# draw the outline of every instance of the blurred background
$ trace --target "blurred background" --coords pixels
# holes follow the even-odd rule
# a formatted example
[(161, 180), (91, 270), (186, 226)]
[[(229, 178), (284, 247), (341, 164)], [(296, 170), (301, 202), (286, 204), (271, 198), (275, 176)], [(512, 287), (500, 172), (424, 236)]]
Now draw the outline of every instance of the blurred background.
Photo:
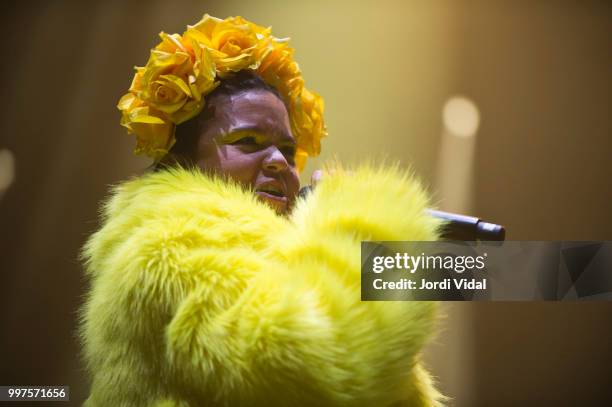
[[(321, 158), (310, 161), (302, 179), (332, 156), (349, 163), (380, 156), (412, 167), (428, 186), (439, 208), (474, 215), (506, 225), (510, 240), (612, 240), (612, 69), (612, 4), (605, 1), (513, 1), (509, 0), (310, 2), (166, 1), (133, 2), (102, 0), (85, 2), (59, 1), (12, 2), (3, 5), (0, 27), (6, 59), (1, 65), (0, 156), (0, 385), (70, 385), (74, 405), (80, 404), (88, 392), (76, 338), (76, 313), (87, 285), (78, 260), (79, 247), (97, 226), (97, 210), (110, 185), (146, 170), (149, 160), (131, 155), (135, 143), (119, 125), (115, 104), (131, 83), (133, 65), (144, 65), (160, 31), (181, 32), (206, 12), (219, 17), (241, 15), (260, 24), (273, 26), (276, 37), (290, 36), (308, 86), (324, 96), (329, 134)], [(454, 406), (612, 405), (612, 303), (532, 303), (446, 303), (438, 337), (427, 347), (425, 359)]]

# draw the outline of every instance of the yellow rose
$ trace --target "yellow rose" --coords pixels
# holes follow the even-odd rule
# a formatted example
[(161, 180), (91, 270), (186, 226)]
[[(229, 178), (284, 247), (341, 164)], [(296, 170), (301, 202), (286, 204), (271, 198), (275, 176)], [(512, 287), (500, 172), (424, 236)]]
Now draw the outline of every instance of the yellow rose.
[(310, 156), (317, 156), (320, 152), (320, 142), (322, 138), (327, 136), (327, 131), (323, 119), (324, 102), (322, 98), (317, 94), (306, 89), (303, 89), (299, 97), (291, 100), (290, 109), (290, 117), (292, 129), (299, 149), (303, 150)]
[(271, 27), (263, 27), (249, 21), (239, 16), (233, 18), (233, 21), (237, 24), (244, 25), (248, 25), (255, 34), (257, 40), (253, 54), (254, 62), (250, 67), (252, 69), (256, 69), (263, 60), (264, 60), (268, 53), (272, 51), (274, 38), (271, 34)]
[(208, 49), (215, 61), (217, 70), (220, 74), (239, 71), (248, 68), (256, 68), (259, 62), (256, 57), (260, 53), (258, 47), (260, 40), (265, 37), (266, 29), (247, 22), (240, 17), (232, 17), (222, 20), (206, 14), (199, 22), (192, 26), (188, 26), (184, 36), (197, 43), (201, 44)]
[(277, 40), (272, 42), (271, 50), (267, 54), (256, 71), (266, 82), (275, 88), (288, 99), (296, 97), (300, 94), (303, 88), (304, 84), (298, 64), (293, 59), (293, 50), (287, 43), (282, 40)]
[(157, 160), (164, 156), (174, 143), (174, 125), (168, 120), (163, 117), (163, 112), (155, 111), (152, 107), (147, 106), (132, 93), (128, 93), (120, 99), (117, 107), (122, 111), (121, 125), (127, 128), (130, 134), (135, 134), (137, 138), (137, 146), (134, 152), (137, 154), (145, 154)]
[(138, 97), (152, 107), (167, 114), (168, 118), (175, 124), (179, 124), (198, 114), (202, 110), (204, 103), (201, 95), (211, 91), (216, 85), (214, 63), (208, 51), (198, 44), (188, 42), (178, 35), (171, 36), (161, 32), (162, 43), (152, 51), (147, 65), (143, 68), (138, 68), (135, 80), (131, 89), (136, 92)]

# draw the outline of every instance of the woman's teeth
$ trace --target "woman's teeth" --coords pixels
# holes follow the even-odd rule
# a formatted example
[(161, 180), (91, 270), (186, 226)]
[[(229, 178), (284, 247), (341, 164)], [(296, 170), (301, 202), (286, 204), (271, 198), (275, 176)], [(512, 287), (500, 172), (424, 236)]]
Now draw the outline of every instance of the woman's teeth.
[(264, 188), (266, 189), (262, 189), (259, 191), (272, 195), (280, 197), (282, 197), (285, 195), (280, 190), (273, 188)]

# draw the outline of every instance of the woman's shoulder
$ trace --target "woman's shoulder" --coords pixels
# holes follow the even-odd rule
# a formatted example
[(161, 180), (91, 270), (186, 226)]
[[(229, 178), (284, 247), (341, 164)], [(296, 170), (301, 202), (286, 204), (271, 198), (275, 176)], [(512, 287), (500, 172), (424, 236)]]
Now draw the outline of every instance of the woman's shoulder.
[(129, 217), (134, 221), (149, 222), (166, 218), (170, 218), (176, 221), (182, 218), (203, 218), (220, 221), (233, 221), (261, 219), (268, 221), (279, 221), (273, 210), (257, 200), (254, 194), (235, 182), (227, 179), (203, 173), (194, 169), (186, 169), (180, 168), (169, 168), (134, 177), (113, 187), (109, 197), (102, 206), (102, 219), (104, 224), (112, 221), (116, 218)]

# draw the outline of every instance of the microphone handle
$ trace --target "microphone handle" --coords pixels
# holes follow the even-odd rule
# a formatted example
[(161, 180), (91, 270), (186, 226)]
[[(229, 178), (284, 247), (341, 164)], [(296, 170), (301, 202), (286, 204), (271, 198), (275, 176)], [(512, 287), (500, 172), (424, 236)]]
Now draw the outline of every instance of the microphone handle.
[[(505, 229), (502, 225), (486, 222), (476, 217), (446, 212), (427, 208), (426, 212), (431, 216), (441, 219), (445, 221), (442, 231), (441, 238), (448, 240), (471, 241), (496, 241), (500, 242), (505, 240)], [(312, 191), (312, 186), (306, 186), (301, 188), (298, 195), (302, 198), (306, 198)]]

